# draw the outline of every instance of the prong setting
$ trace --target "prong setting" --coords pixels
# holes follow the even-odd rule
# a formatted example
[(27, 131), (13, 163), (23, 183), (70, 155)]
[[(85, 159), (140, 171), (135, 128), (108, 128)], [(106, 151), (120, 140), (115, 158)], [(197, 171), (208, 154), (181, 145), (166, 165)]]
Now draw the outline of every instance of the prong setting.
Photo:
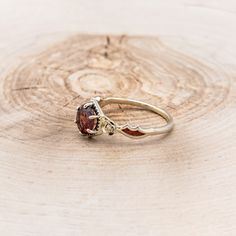
[(109, 133), (107, 134), (112, 135), (114, 134), (116, 130), (116, 126), (114, 122), (106, 116), (103, 113), (98, 103), (101, 99), (100, 97), (96, 97), (96, 98), (91, 99), (91, 101), (77, 108), (78, 112), (82, 109), (92, 109), (92, 110), (94, 114), (91, 114), (87, 116), (86, 117), (85, 123), (90, 125), (89, 121), (94, 122), (92, 121), (96, 121), (96, 125), (94, 128), (92, 125), (81, 131), (81, 127), (80, 126), (81, 122), (80, 119), (77, 118), (75, 122), (77, 124), (81, 134), (89, 136), (89, 137), (97, 135), (100, 135), (104, 133)]
[(89, 136), (98, 134), (97, 133), (97, 132), (99, 124), (99, 116), (94, 104), (91, 100), (90, 102), (84, 104), (77, 108), (77, 112), (76, 119), (75, 123), (76, 123), (81, 134)]

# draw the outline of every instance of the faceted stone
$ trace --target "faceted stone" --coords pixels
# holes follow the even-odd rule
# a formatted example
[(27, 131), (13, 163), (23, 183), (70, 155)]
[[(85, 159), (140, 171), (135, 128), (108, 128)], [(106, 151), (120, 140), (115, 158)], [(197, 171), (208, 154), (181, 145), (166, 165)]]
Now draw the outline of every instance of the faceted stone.
[(78, 128), (82, 134), (86, 134), (88, 135), (87, 129), (94, 130), (96, 126), (97, 122), (97, 119), (89, 119), (89, 116), (94, 115), (96, 115), (95, 109), (91, 106), (84, 108), (84, 105), (83, 105), (78, 108), (76, 117), (76, 121)]

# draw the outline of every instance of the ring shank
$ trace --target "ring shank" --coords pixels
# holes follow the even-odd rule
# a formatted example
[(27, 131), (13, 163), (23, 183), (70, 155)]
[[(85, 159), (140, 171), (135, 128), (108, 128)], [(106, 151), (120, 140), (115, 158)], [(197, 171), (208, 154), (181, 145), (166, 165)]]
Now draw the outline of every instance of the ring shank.
[(143, 109), (151, 111), (157, 114), (166, 120), (167, 124), (166, 124), (163, 126), (152, 128), (140, 128), (146, 135), (150, 135), (163, 134), (168, 132), (172, 130), (174, 125), (173, 120), (173, 119), (170, 114), (166, 111), (158, 107), (151, 105), (147, 103), (131, 99), (118, 98), (108, 97), (109, 98), (101, 99), (99, 103), (99, 104), (102, 108), (103, 107), (109, 104), (124, 104), (131, 105), (143, 108)]

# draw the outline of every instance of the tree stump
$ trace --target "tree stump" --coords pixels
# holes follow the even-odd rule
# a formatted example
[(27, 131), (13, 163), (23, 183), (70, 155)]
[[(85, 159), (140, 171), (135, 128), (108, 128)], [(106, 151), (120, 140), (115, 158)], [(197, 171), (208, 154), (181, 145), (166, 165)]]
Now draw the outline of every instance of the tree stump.
[[(236, 162), (236, 124), (235, 120), (236, 90), (235, 51), (228, 52), (226, 47), (221, 50), (222, 40), (210, 39), (211, 44), (197, 38), (189, 31), (189, 37), (183, 38), (171, 34), (150, 36), (142, 36), (110, 33), (105, 34), (55, 33), (43, 34), (35, 40), (36, 30), (31, 26), (31, 34), (24, 47), (24, 37), (20, 34), (15, 37), (20, 40), (6, 42), (5, 37), (0, 38), (5, 48), (1, 53), (2, 67), (0, 85), (0, 157), (1, 170), (0, 197), (0, 231), (1, 235), (153, 235), (235, 235), (236, 210), (236, 176), (235, 172)], [(73, 122), (76, 114), (76, 107), (94, 96), (105, 97), (109, 96), (133, 98), (164, 108), (172, 114), (176, 127), (170, 135), (163, 137), (153, 137), (135, 140), (116, 134), (111, 137), (105, 135), (90, 139), (80, 136), (77, 127)], [(127, 122), (148, 126), (164, 122), (151, 113), (130, 109), (122, 105), (108, 107), (106, 110), (112, 119), (123, 124)], [(235, 31), (231, 38), (236, 39)], [(5, 29), (0, 23), (0, 29)], [(50, 24), (47, 29), (53, 29)]]

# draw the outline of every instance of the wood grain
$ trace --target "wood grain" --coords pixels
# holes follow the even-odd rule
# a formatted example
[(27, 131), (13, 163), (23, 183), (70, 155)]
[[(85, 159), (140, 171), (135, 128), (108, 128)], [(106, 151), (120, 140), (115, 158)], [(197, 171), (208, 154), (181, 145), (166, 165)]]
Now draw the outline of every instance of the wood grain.
[[(222, 4), (175, 1), (175, 6), (168, 0), (166, 4), (156, 3), (149, 5), (140, 0), (132, 11), (138, 13), (142, 7), (141, 15), (151, 17), (149, 26), (141, 25), (135, 26), (135, 22), (140, 22), (138, 16), (127, 22), (127, 33), (123, 34), (122, 27), (132, 3), (117, 3), (116, 8), (124, 10), (101, 28), (99, 18), (89, 17), (88, 32), (81, 33), (84, 29), (82, 23), (85, 19), (73, 14), (73, 18), (64, 18), (64, 25), (61, 17), (67, 14), (60, 9), (75, 9), (81, 1), (72, 1), (70, 7), (63, 1), (58, 1), (63, 5), (48, 5), (44, 2), (32, 18), (32, 22), (27, 23), (28, 11), (22, 9), (12, 0), (9, 4), (1, 3), (5, 8), (8, 21), (0, 24), (0, 31), (6, 30), (5, 36), (0, 35), (0, 59), (1, 63), (0, 82), (0, 180), (0, 234), (8, 236), (47, 235), (175, 235), (232, 236), (236, 234), (236, 176), (235, 172), (236, 164), (236, 90), (235, 33), (229, 24), (235, 17), (234, 3), (230, 0), (228, 7)], [(163, 137), (152, 137), (141, 140), (131, 140), (118, 134), (111, 137), (105, 135), (92, 139), (80, 137), (74, 121), (76, 106), (94, 96), (109, 96), (134, 98), (165, 108), (174, 116), (175, 128), (170, 135)], [(115, 120), (121, 123), (129, 122), (148, 126), (164, 122), (151, 113), (140, 111), (123, 105), (107, 107), (106, 111)], [(104, 11), (94, 3), (94, 7), (106, 16), (113, 13), (111, 3), (104, 1)], [(14, 3), (14, 8), (25, 13), (18, 23), (8, 9)], [(92, 8), (90, 3), (84, 3), (85, 17), (89, 15)], [(34, 4), (24, 0), (21, 5), (32, 9)], [(12, 39), (11, 23), (18, 25), (15, 29), (15, 39)], [(184, 21), (175, 9), (186, 13)], [(36, 17), (45, 12), (45, 22)], [(76, 32), (64, 31), (69, 26), (74, 27)], [(55, 6), (57, 10), (53, 18), (49, 17)], [(162, 20), (159, 26), (153, 19)], [(203, 21), (211, 16), (207, 24)], [(171, 12), (173, 18), (167, 18)], [(152, 29), (155, 35), (149, 35)], [(159, 14), (152, 16), (152, 11)]]

